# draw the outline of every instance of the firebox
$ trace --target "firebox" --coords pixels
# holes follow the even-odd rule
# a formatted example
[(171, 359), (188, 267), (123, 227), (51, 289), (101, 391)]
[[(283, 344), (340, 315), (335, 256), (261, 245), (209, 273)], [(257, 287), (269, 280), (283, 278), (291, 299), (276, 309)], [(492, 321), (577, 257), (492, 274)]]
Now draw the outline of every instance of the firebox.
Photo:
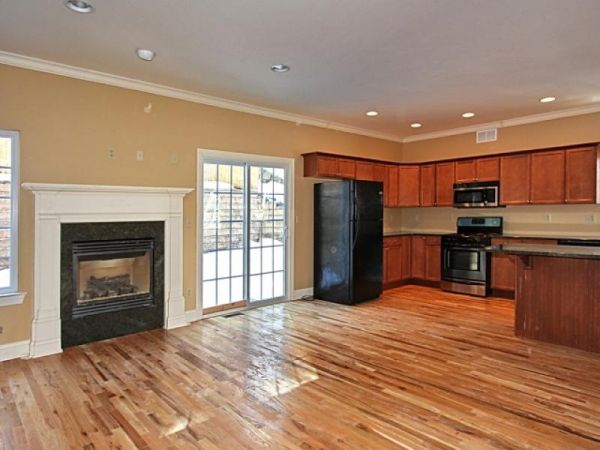
[(82, 242), (73, 242), (73, 279), (74, 297), (72, 318), (84, 317), (88, 315), (152, 305), (154, 297), (154, 290), (152, 273), (154, 250), (154, 241), (150, 239), (118, 240)]
[(164, 291), (165, 287), (164, 266), (165, 258), (164, 221), (142, 221), (136, 222), (61, 223), (61, 343), (63, 348), (159, 328), (164, 325)]

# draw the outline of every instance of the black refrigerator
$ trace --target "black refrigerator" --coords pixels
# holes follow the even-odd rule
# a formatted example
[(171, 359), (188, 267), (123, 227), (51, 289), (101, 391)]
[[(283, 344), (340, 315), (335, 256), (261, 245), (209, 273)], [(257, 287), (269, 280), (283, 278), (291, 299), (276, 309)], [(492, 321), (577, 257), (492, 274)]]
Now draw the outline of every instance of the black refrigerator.
[(316, 184), (314, 188), (314, 298), (345, 304), (354, 304), (359, 302), (377, 298), (382, 292), (383, 224), (383, 186), (381, 182), (349, 180)]

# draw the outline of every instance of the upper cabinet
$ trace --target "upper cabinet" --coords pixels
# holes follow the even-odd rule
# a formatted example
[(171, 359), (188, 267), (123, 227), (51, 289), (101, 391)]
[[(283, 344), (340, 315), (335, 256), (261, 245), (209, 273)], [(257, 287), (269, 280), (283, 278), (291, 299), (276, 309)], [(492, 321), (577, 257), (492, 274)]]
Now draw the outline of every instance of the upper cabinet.
[(476, 159), (476, 165), (477, 181), (498, 181), (500, 177), (500, 157), (487, 157), (485, 158), (480, 158)]
[(420, 205), (424, 207), (428, 207), (435, 206), (436, 186), (436, 177), (435, 179), (436, 165), (434, 164), (426, 164), (421, 166), (420, 175), (421, 176), (420, 183)]
[(488, 157), (484, 158), (460, 160), (455, 162), (455, 182), (458, 183), (479, 182), (488, 181), (495, 181), (499, 180), (499, 157)]
[(456, 161), (455, 166), (455, 182), (458, 183), (472, 182), (477, 180), (476, 159), (470, 159), (468, 160), (462, 160)]
[(598, 196), (597, 192), (598, 188), (598, 149), (594, 146), (565, 150), (565, 203), (594, 203), (598, 202)]
[(453, 162), (436, 163), (436, 206), (453, 206), (453, 186), (455, 178), (455, 163)]
[(328, 155), (323, 155), (316, 153), (311, 153), (313, 154), (304, 155), (304, 175), (310, 177), (328, 177), (354, 179), (355, 175), (355, 160), (348, 158), (338, 158)]
[(531, 169), (531, 178), (530, 203), (539, 204), (559, 204), (564, 202), (565, 198), (565, 153), (562, 149), (557, 151), (539, 152), (532, 153), (530, 157)]
[(420, 167), (417, 165), (410, 165), (397, 167), (398, 173), (398, 206), (403, 207), (415, 207), (420, 205)]
[(324, 177), (377, 181), (384, 182), (384, 207), (453, 206), (453, 184), (458, 183), (500, 181), (500, 205), (599, 203), (599, 147), (595, 144), (568, 148), (522, 152), (504, 155), (417, 164), (388, 163), (321, 153), (304, 154), (304, 175), (308, 177)]
[(530, 154), (517, 154), (519, 155), (502, 156), (500, 159), (500, 203), (504, 205), (513, 205), (526, 204), (530, 203)]

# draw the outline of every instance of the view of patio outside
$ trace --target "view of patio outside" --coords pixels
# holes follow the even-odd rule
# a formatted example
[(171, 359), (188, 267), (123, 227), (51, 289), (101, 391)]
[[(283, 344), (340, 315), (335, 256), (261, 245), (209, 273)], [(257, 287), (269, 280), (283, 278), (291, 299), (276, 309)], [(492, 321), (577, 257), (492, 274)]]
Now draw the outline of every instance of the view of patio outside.
[(7, 288), (10, 284), (10, 265), (11, 217), (11, 139), (0, 136), (0, 288)]
[[(203, 229), (203, 284), (202, 299), (204, 308), (236, 302), (244, 299), (244, 221), (246, 194), (244, 190), (245, 167), (241, 165), (217, 164), (204, 164)], [(259, 167), (250, 167), (249, 174), (249, 236), (249, 258), (247, 278), (249, 287), (249, 300), (254, 301), (280, 297), (285, 294), (285, 173), (283, 169)]]

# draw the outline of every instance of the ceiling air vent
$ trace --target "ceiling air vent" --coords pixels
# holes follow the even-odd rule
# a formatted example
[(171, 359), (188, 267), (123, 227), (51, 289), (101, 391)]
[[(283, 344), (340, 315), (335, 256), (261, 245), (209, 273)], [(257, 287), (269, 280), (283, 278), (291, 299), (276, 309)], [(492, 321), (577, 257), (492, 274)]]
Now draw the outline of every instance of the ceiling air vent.
[(491, 129), (486, 129), (477, 131), (476, 134), (476, 142), (477, 144), (496, 141), (497, 139), (497, 128), (489, 128)]

